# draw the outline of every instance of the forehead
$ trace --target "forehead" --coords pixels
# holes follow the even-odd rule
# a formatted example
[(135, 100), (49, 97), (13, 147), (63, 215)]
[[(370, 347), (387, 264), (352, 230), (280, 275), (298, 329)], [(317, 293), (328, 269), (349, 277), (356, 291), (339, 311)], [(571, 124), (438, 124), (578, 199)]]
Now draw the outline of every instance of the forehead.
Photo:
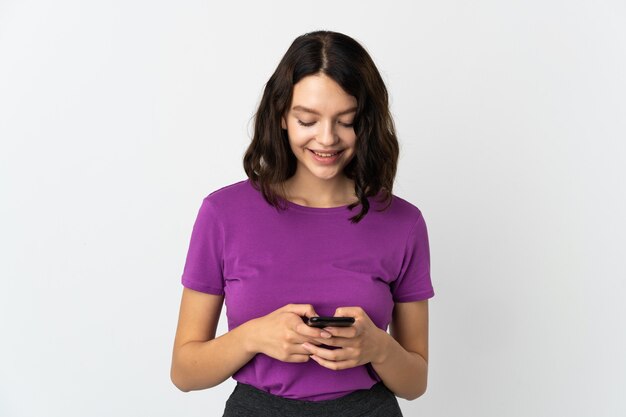
[(292, 101), (291, 107), (302, 107), (314, 110), (322, 114), (333, 114), (346, 111), (357, 106), (357, 99), (344, 91), (339, 84), (329, 77), (323, 74), (318, 75), (312, 75), (302, 78), (299, 82), (294, 85)]

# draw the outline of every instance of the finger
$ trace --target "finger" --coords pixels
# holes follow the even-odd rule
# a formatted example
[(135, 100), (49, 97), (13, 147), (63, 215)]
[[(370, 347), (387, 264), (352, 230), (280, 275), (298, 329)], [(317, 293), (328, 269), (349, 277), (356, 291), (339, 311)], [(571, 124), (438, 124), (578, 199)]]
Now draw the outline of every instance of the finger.
[[(288, 359), (282, 359), (286, 362), (290, 362), (293, 359), (297, 359), (299, 356), (302, 360), (301, 356), (311, 356), (311, 352), (310, 352), (302, 346), (304, 344), (302, 343), (295, 345), (295, 344), (290, 346), (285, 353), (285, 357)], [(310, 346), (316, 346), (309, 342), (304, 342), (312, 345)]]
[(289, 362), (298, 363), (308, 362), (310, 358), (310, 354), (293, 354), (289, 356), (285, 362)]
[(337, 361), (332, 361), (324, 359), (316, 355), (311, 355), (310, 358), (314, 360), (319, 364), (324, 367), (333, 370), (340, 370), (345, 369), (352, 368), (358, 365), (355, 360)]
[(301, 322), (296, 325), (294, 329), (297, 334), (311, 338), (329, 338), (333, 336), (324, 329), (322, 329), (309, 326), (303, 322)]
[(364, 310), (360, 307), (340, 307), (336, 309), (334, 316), (337, 317), (354, 317), (356, 318), (361, 316), (364, 315)]
[(340, 361), (345, 360), (349, 358), (349, 352), (343, 349), (327, 349), (307, 343), (304, 343), (302, 346), (305, 350), (314, 355), (330, 361)]
[(311, 317), (318, 316), (311, 304), (289, 304), (283, 307), (285, 311), (290, 312), (296, 314), (301, 317)]
[(311, 352), (305, 348), (303, 347), (304, 343), (307, 343), (314, 348), (318, 348), (319, 347), (310, 342), (306, 342), (297, 345), (293, 345), (288, 349), (287, 356), (291, 357), (295, 355), (300, 355), (300, 356), (304, 355), (309, 356), (311, 355)]
[(347, 327), (327, 327), (323, 329), (334, 337), (347, 338), (353, 338), (357, 336), (361, 333), (361, 327), (356, 322), (354, 325)]
[(320, 342), (317, 340), (322, 340), (323, 339), (305, 337), (299, 335), (294, 333), (295, 334), (287, 339), (288, 343), (294, 346), (299, 346), (303, 344), (308, 342), (313, 344), (318, 345), (324, 344), (324, 342)]
[(319, 338), (317, 339), (313, 339), (312, 343), (318, 346), (323, 345), (340, 348), (348, 347), (352, 347), (354, 343), (353, 339), (347, 338), (335, 338), (327, 339)]

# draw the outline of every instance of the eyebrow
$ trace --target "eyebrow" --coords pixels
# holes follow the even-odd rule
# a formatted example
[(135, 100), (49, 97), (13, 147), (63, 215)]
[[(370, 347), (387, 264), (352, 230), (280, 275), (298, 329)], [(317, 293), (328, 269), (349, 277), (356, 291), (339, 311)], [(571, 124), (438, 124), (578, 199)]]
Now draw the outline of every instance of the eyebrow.
[[(319, 116), (320, 114), (318, 111), (299, 105), (292, 107), (293, 112), (294, 111), (301, 111), (314, 114)], [(346, 110), (337, 113), (336, 115), (339, 116), (347, 114), (356, 112), (357, 108), (358, 107), (353, 107)]]

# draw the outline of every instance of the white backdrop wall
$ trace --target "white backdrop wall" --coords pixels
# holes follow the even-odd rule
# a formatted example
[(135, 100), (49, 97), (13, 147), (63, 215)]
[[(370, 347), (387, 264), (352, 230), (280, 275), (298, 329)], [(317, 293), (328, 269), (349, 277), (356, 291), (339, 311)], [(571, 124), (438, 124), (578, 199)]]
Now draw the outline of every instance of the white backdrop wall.
[(431, 300), (429, 386), (426, 395), (414, 401), (400, 401), (406, 416), (626, 416), (625, 272), (626, 6), (623, 1), (558, 1), (554, 0), (390, 2), (366, 1), (273, 2), (0, 0), (0, 415), (9, 417), (158, 416), (218, 416), (234, 384), (232, 380), (208, 391), (178, 392), (168, 377), (181, 289), (180, 279), (192, 226), (202, 198), (221, 186), (246, 178), (240, 161), (250, 138), (251, 120), (264, 85), (294, 37), (317, 28), (340, 31), (355, 37), (369, 49), (389, 88), (402, 151), (394, 193), (416, 204), (423, 212), (429, 229), (435, 298)]

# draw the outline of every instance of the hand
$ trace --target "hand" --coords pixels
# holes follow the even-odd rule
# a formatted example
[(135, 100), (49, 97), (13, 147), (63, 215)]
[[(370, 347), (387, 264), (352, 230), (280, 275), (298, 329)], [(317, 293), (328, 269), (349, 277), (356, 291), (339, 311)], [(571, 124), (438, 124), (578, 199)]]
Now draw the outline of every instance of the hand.
[[(311, 358), (324, 367), (334, 370), (346, 369), (369, 363), (378, 363), (384, 360), (389, 334), (375, 325), (361, 307), (341, 307), (336, 310), (334, 317), (355, 317), (355, 323), (349, 327), (327, 327), (323, 330), (332, 336), (329, 338), (323, 337), (316, 339), (314, 343), (306, 342), (301, 346), (311, 354)], [(340, 349), (326, 349), (315, 345), (322, 344), (339, 348)]]
[(265, 354), (275, 359), (285, 362), (307, 362), (310, 357), (309, 352), (302, 346), (305, 342), (314, 345), (319, 344), (316, 339), (323, 338), (322, 333), (329, 334), (320, 329), (310, 327), (304, 323), (302, 317), (309, 317), (318, 316), (311, 304), (289, 304), (265, 316), (253, 320), (248, 323), (254, 323), (254, 328), (252, 329), (253, 351)]

